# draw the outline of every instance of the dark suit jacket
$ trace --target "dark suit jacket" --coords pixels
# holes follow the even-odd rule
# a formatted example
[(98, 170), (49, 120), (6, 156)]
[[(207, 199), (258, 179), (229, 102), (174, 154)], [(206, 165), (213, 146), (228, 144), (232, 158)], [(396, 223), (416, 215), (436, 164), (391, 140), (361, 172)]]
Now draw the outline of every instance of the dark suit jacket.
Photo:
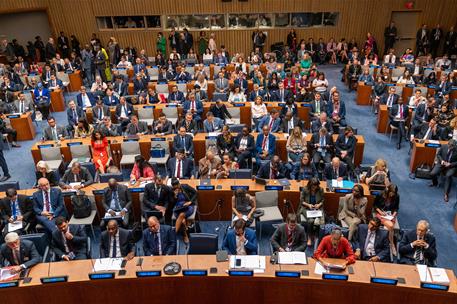
[(79, 225), (68, 225), (69, 232), (73, 235), (73, 239), (67, 241), (67, 245), (69, 249), (68, 253), (65, 249), (64, 238), (62, 232), (58, 229), (54, 230), (52, 234), (52, 246), (53, 250), (57, 257), (57, 260), (61, 260), (63, 255), (66, 255), (72, 252), (76, 255), (81, 254), (86, 254), (87, 249), (86, 248), (87, 241), (87, 237), (83, 227)]
[(255, 99), (257, 96), (261, 96), (263, 100), (266, 94), (265, 90), (263, 90), (259, 89), (258, 92), (252, 91), (251, 92), (249, 95), (249, 96), (248, 100), (251, 101), (255, 101)]
[(112, 95), (111, 98), (111, 102), (108, 96), (105, 96), (103, 99), (103, 101), (106, 106), (117, 106), (115, 105), (119, 104), (119, 100), (116, 96)]
[[(270, 162), (265, 162), (260, 168), (257, 173), (257, 177), (264, 179), (270, 179)], [(278, 168), (278, 172), (276, 174), (276, 179), (281, 179), (285, 178), (284, 174), (282, 173), (285, 171), (280, 169), (282, 168)]]
[[(257, 253), (257, 242), (256, 235), (254, 231), (246, 227), (245, 232), (245, 237), (247, 241), (247, 242), (244, 247), (247, 255), (256, 255)], [(236, 238), (235, 229), (229, 229), (223, 241), (222, 250), (226, 250), (227, 251), (232, 255), (236, 255)]]
[[(23, 217), (24, 221), (29, 223), (35, 220), (35, 215), (33, 209), (33, 203), (27, 195), (18, 194), (17, 199), (20, 211)], [(8, 221), (10, 217), (13, 217), (11, 205), (11, 200), (6, 197), (1, 200), (0, 205), (0, 212), (4, 221)]]
[[(160, 133), (164, 133), (165, 135), (172, 134), (173, 132), (173, 125), (171, 121), (167, 120), (166, 119), (165, 126), (164, 124), (161, 128), (157, 128), (158, 124), (158, 120), (157, 120), (153, 122), (153, 133), (155, 134)], [(191, 122), (195, 123), (194, 121)]]
[[(47, 126), (44, 130), (43, 132), (43, 136), (45, 140), (53, 140), (52, 130), (51, 130), (50, 126)], [(56, 126), (57, 136), (59, 137), (61, 136), (66, 137), (67, 135), (66, 129), (63, 127), (58, 125)]]
[(344, 134), (340, 134), (342, 135), (339, 135), (335, 143), (335, 145), (336, 151), (338, 155), (341, 154), (341, 151), (347, 151), (348, 155), (351, 157), (353, 156), (355, 147), (357, 142), (357, 140), (355, 136), (348, 137), (348, 141), (349, 142), (345, 143), (345, 138)]
[[(77, 180), (82, 183), (84, 187), (90, 185), (94, 182), (91, 174), (87, 168), (83, 167), (82, 166), (80, 172), (77, 176)], [(72, 173), (71, 169), (67, 169), (64, 174), (61, 178), (59, 184), (61, 186), (68, 185), (75, 182), (74, 174)]]
[(134, 87), (134, 94), (139, 94), (140, 92), (147, 91), (148, 87), (148, 80), (143, 78), (139, 80), (135, 78), (133, 81)]
[(457, 150), (455, 147), (451, 152), (450, 156), (450, 160), (447, 158), (449, 158), (448, 154), (449, 152), (448, 145), (444, 145), (437, 151), (436, 156), (435, 163), (441, 163), (441, 161), (445, 161), (450, 163), (450, 167), (442, 167), (443, 169), (446, 168), (453, 168), (457, 166)]
[(110, 111), (108, 106), (104, 105), (103, 104), (103, 108), (94, 107), (92, 108), (93, 118), (94, 121), (101, 120), (105, 117), (105, 116), (110, 117)]
[[(276, 146), (276, 138), (273, 134), (269, 133), (268, 138), (268, 151), (269, 155), (273, 156), (275, 154)], [(256, 149), (257, 153), (261, 153), (263, 150), (262, 151), (262, 146), (264, 138), (264, 134), (263, 133), (259, 133), (256, 140)]]
[[(248, 134), (247, 141), (247, 152), (248, 150), (251, 154), (251, 156), (254, 152), (256, 148), (255, 146), (255, 142), (254, 137), (250, 134)], [(242, 133), (239, 133), (235, 138), (234, 142), (236, 150), (237, 149), (239, 149), (241, 140), (243, 136)]]
[[(325, 140), (326, 148), (325, 146), (326, 152), (330, 152), (333, 150), (334, 146), (332, 135), (328, 134), (325, 136)], [(317, 148), (314, 147), (315, 144), (319, 144), (320, 142), (320, 137), (319, 133), (313, 133), (310, 143), (312, 145), (314, 153), (318, 152), (317, 151)]]
[(181, 104), (185, 101), (185, 97), (183, 93), (179, 91), (175, 93), (170, 93), (168, 96), (168, 102), (176, 102), (180, 104)]
[[(328, 111), (327, 110), (327, 102), (321, 98), (319, 105), (320, 113)], [(317, 112), (317, 107), (316, 100), (313, 100), (311, 103), (311, 105), (310, 114), (315, 115)]]
[[(130, 191), (128, 190), (127, 186), (118, 183), (117, 187), (119, 202), (121, 208), (126, 209), (128, 213), (129, 212), (131, 211), (132, 200)], [(110, 187), (106, 187), (104, 190), (104, 196), (103, 205), (105, 209), (106, 213), (110, 208), (112, 198), (112, 194), (113, 192)]]
[[(126, 256), (131, 252), (135, 252), (135, 245), (133, 241), (131, 231), (124, 229), (119, 227), (119, 244), (116, 245), (119, 246), (122, 257)], [(108, 258), (110, 250), (110, 237), (107, 231), (103, 231), (101, 235), (100, 248), (100, 258)]]
[[(422, 139), (425, 137), (429, 128), (429, 123), (427, 122), (425, 122), (421, 124), (420, 130), (416, 136), (417, 138)], [(441, 139), (440, 136), (438, 128), (437, 128), (435, 132), (431, 131), (428, 136), (429, 138), (427, 139), (435, 140), (439, 140)]]
[(343, 179), (347, 179), (347, 169), (345, 164), (341, 163), (338, 169), (338, 175), (335, 175), (335, 173), (331, 164), (327, 164), (325, 167), (324, 172), (324, 176), (323, 176), (325, 180), (331, 180), (339, 178), (337, 177), (342, 177)]
[[(380, 101), (381, 104), (386, 105), (389, 97), (389, 93), (386, 92), (381, 98)], [(393, 100), (392, 105), (396, 104), (398, 103), (399, 95), (395, 94), (393, 96)]]
[(193, 155), (194, 149), (193, 141), (193, 137), (191, 135), (187, 134), (184, 136), (185, 146), (183, 145), (182, 140), (180, 135), (176, 135), (173, 140), (173, 151), (175, 152), (180, 149), (185, 149), (189, 155)]
[(170, 187), (166, 185), (160, 185), (160, 197), (158, 194), (155, 183), (149, 183), (145, 186), (143, 199), (142, 204), (142, 211), (151, 211), (156, 210), (155, 207), (157, 205), (167, 208), (172, 195), (173, 195), (172, 191)]
[[(374, 247), (375, 252), (382, 262), (390, 262), (390, 248), (387, 231), (380, 229), (379, 228), (376, 232)], [(365, 249), (366, 244), (365, 243), (367, 238), (368, 232), (368, 224), (360, 224), (358, 227), (358, 242), (355, 247), (361, 251), (361, 259), (367, 259)]]
[[(284, 117), (281, 121), (280, 127), (280, 131), (285, 133), (289, 134), (291, 130), (289, 130), (289, 121), (287, 121)], [(304, 130), (304, 125), (302, 120), (297, 117), (292, 117), (294, 127), (299, 126), (301, 129), (303, 133)]]
[[(201, 101), (197, 101), (196, 99), (195, 104), (195, 111), (194, 115), (196, 114), (200, 116), (203, 114), (203, 104)], [(191, 108), (191, 102), (188, 100), (187, 100), (183, 103), (183, 107), (184, 113), (187, 113)]]
[[(400, 105), (398, 104), (394, 104), (391, 108), (389, 112), (389, 117), (391, 121), (395, 120), (396, 117), (400, 110)], [(405, 122), (408, 117), (409, 113), (409, 109), (407, 105), (406, 104), (402, 104), (403, 110), (403, 120), (404, 118)]]
[[(80, 92), (76, 97), (77, 105), (82, 108), (84, 107), (84, 105), (82, 95)], [(86, 92), (87, 95), (92, 106), (94, 106), (96, 102), (95, 96), (90, 92)]]
[[(346, 114), (346, 109), (344, 101), (340, 101), (339, 110), (338, 114), (340, 118), (344, 119)], [(327, 107), (327, 116), (331, 118), (333, 113), (334, 107), (333, 103), (329, 103)]]
[[(50, 188), (50, 203), (51, 207), (54, 212), (53, 216), (55, 217), (62, 216), (66, 217), (66, 213), (61, 190), (56, 188)], [(42, 190), (37, 190), (33, 195), (33, 208), (36, 215), (40, 215), (43, 210), (44, 204), (43, 194)]]
[(284, 89), (283, 97), (281, 100), (280, 89), (273, 91), (270, 98), (272, 101), (285, 102), (293, 97), (293, 96), (290, 90), (286, 89)]
[(223, 104), (219, 107), (218, 107), (214, 104), (210, 107), (209, 111), (211, 111), (214, 115), (214, 116), (219, 118), (225, 121), (226, 118), (231, 118), (231, 116), (227, 109), (227, 107)]
[[(402, 260), (404, 259), (410, 263), (414, 263), (414, 259), (415, 249), (410, 245), (413, 241), (417, 240), (417, 234), (415, 229), (414, 229), (404, 234), (402, 239), (399, 245), (399, 251)], [(433, 266), (436, 259), (437, 258), (436, 243), (434, 235), (430, 233), (426, 233), (424, 240), (429, 246), (426, 250), (424, 247), (424, 257), (428, 266)]]
[[(126, 111), (125, 111), (128, 118), (130, 118), (133, 113), (134, 110), (132, 105), (131, 105), (127, 103), (126, 102), (125, 107)], [(119, 121), (121, 116), (122, 110), (122, 105), (120, 104), (119, 103), (116, 107), (115, 113), (118, 120)]]
[[(181, 178), (188, 179), (190, 179), (193, 173), (194, 165), (193, 166), (193, 161), (187, 158), (184, 158), (182, 162), (182, 174)], [(168, 159), (167, 165), (167, 169), (168, 177), (175, 177), (176, 165), (176, 159), (175, 157)]]
[[(287, 246), (287, 224), (282, 224), (278, 226), (278, 227), (271, 238), (271, 243), (274, 252), (278, 252), (280, 247), (285, 249)], [(304, 252), (306, 249), (306, 242), (307, 240), (304, 228), (300, 225), (296, 225), (295, 235), (291, 247), (291, 251), (300, 251)]]
[(146, 122), (142, 121), (138, 121), (138, 125), (136, 126), (132, 123), (127, 124), (126, 133), (130, 135), (135, 135), (138, 133), (144, 134), (148, 134), (149, 132), (148, 126)]
[[(187, 133), (191, 133), (195, 134), (198, 132), (198, 128), (197, 124), (195, 120), (192, 120), (187, 126), (186, 120), (184, 119), (182, 120), (177, 122), (177, 128), (175, 129), (179, 129), (181, 127), (185, 127)], [(171, 134), (171, 130), (170, 133), (168, 134)]]
[[(30, 268), (37, 264), (41, 262), (42, 258), (38, 252), (33, 242), (28, 240), (20, 240), (20, 250), (19, 265), (25, 264), (23, 265), (27, 268)], [(12, 250), (5, 244), (1, 244), (0, 255), (1, 259), (6, 261), (13, 266), (17, 266), (14, 261)]]
[[(162, 255), (176, 255), (176, 235), (171, 226), (167, 225), (160, 225), (160, 241), (161, 245)], [(145, 256), (153, 256), (153, 250), (152, 246), (154, 241), (153, 240), (153, 233), (147, 227), (143, 232), (143, 250)]]
[(239, 78), (234, 80), (234, 84), (235, 86), (239, 86), (243, 91), (248, 89), (248, 83), (246, 79), (244, 79), (240, 80)]
[[(311, 131), (314, 133), (318, 133), (320, 129), (321, 129), (323, 125), (319, 118), (318, 120), (314, 120), (311, 124)], [(329, 134), (333, 134), (333, 128), (331, 120), (328, 117), (327, 119), (324, 127), (326, 128)]]
[(67, 114), (67, 120), (69, 125), (72, 126), (76, 126), (80, 118), (84, 118), (85, 117), (85, 113), (81, 107), (78, 106), (75, 108), (76, 112), (76, 117), (75, 117), (72, 109), (70, 108), (68, 108), (66, 112)]
[(119, 83), (116, 81), (113, 86), (113, 91), (117, 93), (121, 96), (129, 95), (128, 94), (128, 84), (123, 81), (120, 83)]
[[(262, 129), (264, 125), (269, 126), (271, 118), (271, 115), (267, 115), (260, 119), (258, 126), (258, 132), (262, 132)], [(274, 133), (279, 131), (281, 122), (280, 118), (276, 118), (272, 125), (272, 126), (270, 131)]]

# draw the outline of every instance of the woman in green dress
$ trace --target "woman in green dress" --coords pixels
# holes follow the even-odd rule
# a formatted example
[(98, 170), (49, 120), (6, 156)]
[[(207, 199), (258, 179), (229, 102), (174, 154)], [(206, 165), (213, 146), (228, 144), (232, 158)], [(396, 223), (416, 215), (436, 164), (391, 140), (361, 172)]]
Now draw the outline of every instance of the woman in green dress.
[(166, 57), (166, 41), (165, 37), (164, 37), (162, 32), (159, 32), (157, 35), (156, 49), (158, 53), (160, 51), (165, 59)]
[(308, 52), (304, 53), (302, 60), (300, 61), (300, 65), (302, 73), (302, 74), (309, 75), (309, 73), (312, 63), (312, 59)]
[(200, 35), (198, 45), (198, 53), (201, 59), (203, 55), (204, 55), (206, 50), (208, 47), (208, 40), (206, 36), (206, 32), (202, 31), (200, 31)]

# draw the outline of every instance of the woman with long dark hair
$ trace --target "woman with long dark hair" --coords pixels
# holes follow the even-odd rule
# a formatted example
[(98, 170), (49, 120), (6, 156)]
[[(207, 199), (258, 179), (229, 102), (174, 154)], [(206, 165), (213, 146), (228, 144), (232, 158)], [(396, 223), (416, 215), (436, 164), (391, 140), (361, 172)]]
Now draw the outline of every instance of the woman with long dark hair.
[(152, 166), (146, 161), (142, 155), (138, 155), (136, 156), (135, 157), (135, 161), (134, 166), (131, 172), (130, 179), (132, 183), (137, 181), (141, 182), (146, 181), (154, 181), (155, 179), (156, 174), (154, 171)]
[[(308, 238), (307, 246), (311, 246), (315, 237), (318, 235), (319, 226), (325, 224), (324, 209), (324, 189), (320, 185), (319, 179), (315, 177), (312, 177), (305, 188), (304, 186), (300, 196), (300, 205), (298, 211), (298, 216), (302, 215), (305, 220), (304, 224), (309, 237)], [(315, 217), (309, 211), (321, 211), (322, 216)]]
[(383, 226), (388, 230), (389, 234), (389, 240), (392, 254), (397, 255), (396, 249), (394, 243), (394, 227), (399, 207), (400, 199), (397, 186), (394, 184), (390, 184), (383, 193), (375, 197), (373, 208), (373, 214), (380, 219)]

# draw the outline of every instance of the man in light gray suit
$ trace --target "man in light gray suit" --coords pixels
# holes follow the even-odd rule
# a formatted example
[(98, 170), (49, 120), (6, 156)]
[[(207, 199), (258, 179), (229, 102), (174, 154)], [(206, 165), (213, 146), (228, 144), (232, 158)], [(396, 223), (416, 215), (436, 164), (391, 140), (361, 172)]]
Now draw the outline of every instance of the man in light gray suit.
[(301, 225), (297, 224), (297, 219), (295, 213), (289, 213), (287, 216), (286, 223), (278, 226), (271, 239), (271, 243), (274, 252), (293, 251), (300, 251), (304, 252), (306, 250), (307, 242), (306, 235), (304, 229)]
[(43, 136), (44, 140), (52, 140), (57, 141), (67, 136), (66, 128), (62, 126), (56, 124), (55, 118), (50, 116), (47, 120), (48, 121), (48, 125), (43, 131)]
[(131, 120), (131, 122), (127, 125), (126, 132), (129, 135), (141, 135), (148, 134), (149, 132), (148, 126), (146, 122), (140, 121), (136, 115), (132, 115)]
[(81, 58), (82, 60), (81, 67), (84, 74), (84, 79), (86, 80), (86, 84), (87, 84), (91, 85), (93, 81), (93, 77), (92, 66), (94, 58), (94, 56), (88, 44), (86, 44), (84, 49), (81, 52)]
[(225, 78), (223, 73), (219, 71), (218, 76), (219, 77), (214, 80), (215, 86), (215, 91), (213, 95), (213, 100), (217, 100), (219, 99), (225, 101), (227, 100), (227, 96), (229, 89), (229, 82), (227, 78)]

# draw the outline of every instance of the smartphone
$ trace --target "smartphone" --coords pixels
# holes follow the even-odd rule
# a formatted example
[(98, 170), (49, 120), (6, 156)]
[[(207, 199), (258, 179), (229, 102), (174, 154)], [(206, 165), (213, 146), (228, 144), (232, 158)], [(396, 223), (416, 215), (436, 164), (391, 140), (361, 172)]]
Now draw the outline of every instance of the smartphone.
[(143, 262), (143, 258), (139, 257), (141, 258), (138, 258), (136, 265), (137, 266), (141, 266)]
[(121, 264), (121, 268), (124, 268), (126, 266), (127, 262), (127, 260), (123, 260)]
[(31, 282), (32, 278), (30, 277), (25, 277), (23, 280), (23, 284), (27, 284)]
[(236, 259), (235, 264), (235, 266), (240, 267), (241, 265), (241, 259)]
[(401, 284), (406, 284), (406, 282), (405, 278), (401, 277), (396, 278), (398, 279), (398, 283)]
[(219, 270), (215, 267), (211, 267), (210, 270), (210, 274), (216, 274), (218, 271)]
[(354, 270), (352, 266), (348, 266), (348, 273), (350, 274), (354, 274)]
[(121, 269), (120, 271), (119, 269), (118, 276), (124, 276), (126, 274), (126, 270), (125, 269)]
[(302, 276), (309, 276), (309, 270), (302, 270), (301, 273)]

